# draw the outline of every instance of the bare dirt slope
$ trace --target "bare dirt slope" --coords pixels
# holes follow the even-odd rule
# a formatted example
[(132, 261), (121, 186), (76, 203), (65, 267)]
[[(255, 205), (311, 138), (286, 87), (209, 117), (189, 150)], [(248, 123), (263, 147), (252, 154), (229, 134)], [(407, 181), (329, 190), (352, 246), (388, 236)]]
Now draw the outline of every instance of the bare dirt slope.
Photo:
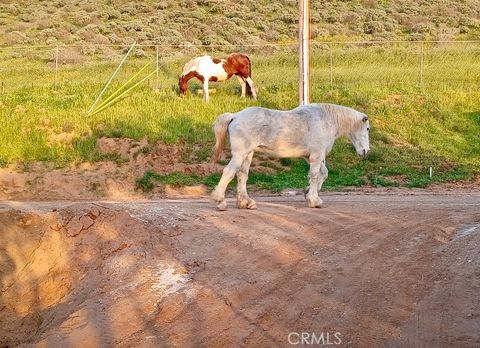
[(480, 194), (366, 195), (348, 193), (324, 195), (325, 209), (307, 209), (299, 197), (260, 199), (258, 211), (243, 211), (232, 208), (225, 212), (216, 212), (207, 200), (166, 200), (129, 203), (115, 202), (74, 203), (70, 202), (0, 202), (0, 346), (69, 346), (73, 347), (126, 346), (152, 347), (165, 346), (249, 346), (262, 347), (287, 346), (289, 332), (326, 333), (339, 333), (342, 346), (363, 347), (398, 346), (453, 347), (480, 347)]

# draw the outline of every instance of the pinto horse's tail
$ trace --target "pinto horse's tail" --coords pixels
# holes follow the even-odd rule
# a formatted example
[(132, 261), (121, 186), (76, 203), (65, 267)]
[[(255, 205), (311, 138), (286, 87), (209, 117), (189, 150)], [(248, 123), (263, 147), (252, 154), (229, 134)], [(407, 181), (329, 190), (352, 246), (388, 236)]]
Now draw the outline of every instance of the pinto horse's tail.
[(231, 113), (224, 113), (217, 118), (214, 124), (213, 128), (215, 135), (216, 142), (214, 149), (214, 155), (211, 162), (217, 162), (220, 158), (223, 152), (225, 145), (228, 128), (229, 124), (231, 123), (235, 116), (235, 114)]
[(253, 95), (252, 89), (249, 83), (246, 83), (246, 94), (248, 97), (252, 97)]
[[(250, 97), (253, 96), (253, 95), (252, 89), (249, 83), (246, 83), (246, 95)], [(248, 56), (245, 55), (246, 58), (248, 62), (248, 68), (247, 66), (248, 73), (248, 77), (251, 78), (251, 62)]]

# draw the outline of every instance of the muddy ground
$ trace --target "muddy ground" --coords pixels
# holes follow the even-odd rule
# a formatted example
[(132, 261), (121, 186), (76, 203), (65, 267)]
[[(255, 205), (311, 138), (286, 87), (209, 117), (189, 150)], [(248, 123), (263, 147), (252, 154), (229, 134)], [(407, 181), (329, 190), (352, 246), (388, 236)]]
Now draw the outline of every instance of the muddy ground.
[(77, 347), (119, 346), (160, 347), (238, 346), (253, 347), (289, 346), (289, 340), (297, 344), (303, 332), (310, 341), (314, 332), (318, 343), (329, 343), (347, 347), (479, 347), (480, 340), (480, 193), (414, 194), (405, 192), (380, 194), (324, 194), (325, 208), (307, 209), (301, 196), (259, 198), (257, 211), (236, 210), (233, 206), (226, 212), (215, 211), (207, 199), (122, 202), (105, 201), (85, 202), (26, 202), (4, 201), (0, 203), (0, 346)]

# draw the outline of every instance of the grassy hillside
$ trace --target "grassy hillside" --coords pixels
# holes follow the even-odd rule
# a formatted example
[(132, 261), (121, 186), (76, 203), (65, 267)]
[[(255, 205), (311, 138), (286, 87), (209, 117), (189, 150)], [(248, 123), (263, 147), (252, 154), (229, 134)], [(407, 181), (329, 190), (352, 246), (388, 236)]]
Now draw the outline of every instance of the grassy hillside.
[[(250, 105), (287, 109), (297, 106), (297, 64), (295, 46), (267, 47), (263, 43), (287, 43), (296, 40), (297, 1), (234, 0), (164, 0), (160, 1), (86, 0), (54, 0), (50, 1), (4, 0), (0, 4), (0, 46), (16, 46), (0, 50), (0, 165), (50, 161), (61, 167), (71, 163), (120, 159), (100, 152), (96, 145), (99, 136), (140, 139), (146, 136), (151, 146), (158, 141), (170, 144), (183, 144), (198, 162), (207, 160), (213, 141), (211, 126), (215, 117), (225, 111), (233, 112)], [(447, 1), (355, 0), (351, 1), (312, 1), (312, 38), (317, 41), (379, 40), (407, 39), (411, 44), (364, 45), (315, 43), (312, 58), (312, 101), (337, 103), (354, 107), (369, 114), (372, 120), (372, 152), (367, 162), (359, 160), (345, 141), (339, 142), (328, 160), (330, 176), (325, 186), (336, 187), (368, 184), (386, 186), (425, 186), (429, 183), (472, 178), (480, 172), (480, 47), (478, 43), (438, 44), (421, 45), (418, 40), (474, 40), (480, 38), (480, 0)], [(190, 86), (192, 94), (183, 100), (177, 96), (176, 80), (182, 66), (189, 57), (200, 52), (215, 54), (240, 49), (229, 45), (259, 45), (255, 48), (239, 47), (251, 54), (254, 79), (259, 88), (259, 101), (238, 99), (239, 86), (235, 80), (216, 85), (217, 91), (210, 104), (203, 104), (194, 93), (199, 84)], [(161, 67), (159, 75), (114, 106), (94, 116), (87, 116), (86, 111), (121, 57), (124, 48), (100, 46), (104, 44), (131, 44), (133, 40), (145, 45), (179, 45), (169, 50), (161, 48)], [(263, 167), (273, 168), (277, 175), (254, 172), (250, 181), (260, 187), (277, 190), (287, 187), (304, 187), (307, 167), (303, 160), (285, 160), (280, 163), (266, 160)], [(203, 182), (212, 186), (217, 176), (200, 177), (175, 173), (162, 177), (148, 171), (137, 184), (144, 189), (151, 188), (154, 182), (182, 183)], [(113, 83), (112, 89), (125, 81), (147, 61), (154, 62), (155, 49), (143, 47), (136, 50)], [(54, 69), (54, 48), (56, 44), (88, 44), (84, 47), (61, 48), (56, 83)], [(431, 166), (434, 174), (432, 178), (427, 175)], [(44, 44), (48, 47), (25, 48)]]
[[(329, 50), (314, 49), (312, 69), (313, 100), (352, 106), (369, 114), (372, 121), (372, 153), (367, 161), (359, 160), (346, 141), (339, 141), (328, 159), (330, 174), (326, 187), (335, 187), (370, 184), (385, 186), (424, 186), (430, 183), (473, 178), (480, 168), (480, 102), (478, 45), (425, 46), (423, 85), (419, 83), (419, 46), (361, 47), (340, 46), (334, 49), (333, 85), (330, 83)], [(147, 137), (151, 145), (158, 140), (171, 144), (183, 143), (194, 153), (195, 162), (206, 161), (213, 143), (212, 122), (216, 116), (227, 111), (236, 111), (250, 105), (287, 109), (297, 106), (296, 55), (286, 51), (252, 56), (254, 79), (259, 89), (259, 101), (243, 100), (238, 97), (239, 89), (237, 80), (214, 84), (217, 90), (207, 105), (194, 93), (199, 84), (192, 83), (188, 98), (178, 98), (176, 84), (178, 72), (187, 57), (164, 58), (158, 80), (154, 78), (121, 102), (94, 116), (86, 116), (86, 111), (115, 66), (115, 62), (97, 61), (93, 63), (61, 66), (56, 92), (52, 91), (53, 76), (51, 67), (43, 62), (20, 58), (0, 61), (0, 69), (8, 73), (3, 75), (4, 91), (0, 95), (0, 161), (4, 164), (17, 162), (52, 161), (60, 167), (72, 162), (96, 161), (113, 158), (99, 152), (95, 142), (100, 136), (138, 138)], [(279, 170), (276, 176), (253, 172), (251, 182), (268, 189), (279, 190), (285, 187), (301, 187), (305, 185), (307, 167), (305, 162), (285, 160), (281, 169), (274, 162), (264, 164)], [(203, 182), (212, 185), (218, 176), (203, 177), (187, 176), (176, 173), (162, 178), (149, 172), (138, 184), (147, 189), (156, 181), (184, 183)], [(146, 63), (146, 58), (131, 58), (115, 81), (112, 90)], [(433, 167), (434, 178), (428, 178), (429, 167)]]
[[(145, 44), (182, 44), (186, 42), (202, 45), (274, 42), (286, 42), (295, 38), (297, 30), (297, 0), (159, 0), (136, 1), (126, 0), (53, 0), (45, 1), (23, 0), (3, 0), (0, 4), (0, 45), (43, 44), (63, 43), (120, 44), (136, 41)], [(334, 0), (330, 1), (312, 1), (312, 38), (319, 40), (366, 39), (388, 40), (395, 39), (422, 40), (478, 39), (480, 32), (480, 0), (453, 1), (449, 0), (426, 1), (406, 0), (358, 0), (346, 1)]]

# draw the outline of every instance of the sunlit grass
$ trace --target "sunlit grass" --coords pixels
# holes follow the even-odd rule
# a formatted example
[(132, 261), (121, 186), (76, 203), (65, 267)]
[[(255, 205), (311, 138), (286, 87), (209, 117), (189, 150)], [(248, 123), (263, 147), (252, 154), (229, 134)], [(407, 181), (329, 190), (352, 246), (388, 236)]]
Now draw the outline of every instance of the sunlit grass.
[[(282, 109), (293, 108), (298, 104), (296, 52), (278, 52), (270, 55), (252, 55), (253, 78), (258, 87), (259, 101), (239, 98), (240, 88), (236, 79), (210, 86), (218, 91), (211, 95), (211, 103), (205, 104), (195, 92), (200, 83), (192, 83), (187, 98), (178, 98), (176, 86), (178, 75), (187, 58), (162, 58), (159, 74), (116, 104), (93, 116), (87, 116), (87, 111), (118, 62), (97, 61), (74, 66), (61, 66), (55, 91), (53, 67), (44, 61), (20, 59), (0, 60), (0, 67), (3, 90), (0, 96), (0, 163), (4, 165), (18, 161), (53, 161), (60, 165), (72, 162), (97, 161), (107, 159), (96, 148), (96, 139), (102, 136), (140, 139), (146, 136), (151, 143), (159, 140), (171, 144), (182, 142), (196, 145), (207, 152), (213, 143), (211, 128), (214, 118), (224, 112), (234, 112), (253, 105)], [(351, 106), (368, 113), (372, 121), (372, 155), (370, 161), (360, 161), (346, 143), (339, 142), (329, 159), (330, 177), (325, 186), (333, 188), (348, 185), (396, 185), (387, 177), (402, 176), (408, 186), (424, 186), (429, 183), (428, 168), (434, 167), (434, 182), (469, 178), (480, 169), (480, 72), (479, 47), (426, 47), (424, 59), (423, 81), (420, 81), (419, 47), (381, 49), (375, 48), (349, 48), (332, 46), (333, 70), (329, 68), (330, 50), (321, 48), (315, 49), (312, 58), (312, 93), (314, 102), (329, 102)], [(280, 173), (276, 176), (254, 173), (250, 181), (258, 186), (276, 190), (304, 184), (307, 166), (294, 160), (290, 172)], [(149, 59), (131, 59), (111, 86), (111, 92), (146, 63)]]

